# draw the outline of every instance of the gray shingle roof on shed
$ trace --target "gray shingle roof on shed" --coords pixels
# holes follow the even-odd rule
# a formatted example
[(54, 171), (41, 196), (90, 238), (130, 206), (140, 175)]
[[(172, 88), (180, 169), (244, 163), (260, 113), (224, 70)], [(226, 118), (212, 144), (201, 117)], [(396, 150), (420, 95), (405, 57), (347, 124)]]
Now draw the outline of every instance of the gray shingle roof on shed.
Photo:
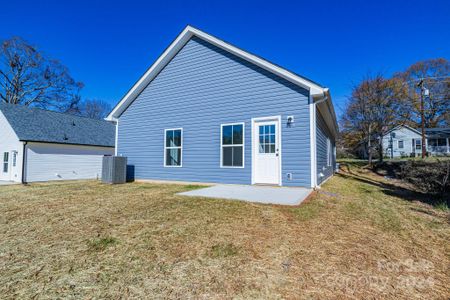
[(115, 143), (115, 126), (110, 122), (82, 117), (56, 112), (10, 104), (0, 103), (0, 110), (3, 114), (21, 141), (29, 141), (68, 144), (88, 145), (99, 146), (114, 147)]

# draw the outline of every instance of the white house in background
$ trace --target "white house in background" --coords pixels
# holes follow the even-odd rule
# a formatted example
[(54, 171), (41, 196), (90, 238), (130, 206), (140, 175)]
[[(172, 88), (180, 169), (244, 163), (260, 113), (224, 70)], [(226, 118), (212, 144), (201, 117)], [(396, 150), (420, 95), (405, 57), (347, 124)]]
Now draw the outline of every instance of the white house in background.
[(91, 179), (101, 177), (102, 157), (105, 155), (114, 155), (115, 126), (109, 122), (105, 121), (86, 118), (34, 108), (23, 107), (23, 106), (0, 103), (0, 181), (27, 182), (58, 180)]
[[(422, 143), (421, 131), (405, 125), (400, 125), (393, 128), (383, 136), (383, 152), (386, 157), (408, 157), (421, 155)], [(446, 155), (450, 155), (450, 128), (425, 128), (426, 138), (425, 140), (427, 152), (433, 156)]]

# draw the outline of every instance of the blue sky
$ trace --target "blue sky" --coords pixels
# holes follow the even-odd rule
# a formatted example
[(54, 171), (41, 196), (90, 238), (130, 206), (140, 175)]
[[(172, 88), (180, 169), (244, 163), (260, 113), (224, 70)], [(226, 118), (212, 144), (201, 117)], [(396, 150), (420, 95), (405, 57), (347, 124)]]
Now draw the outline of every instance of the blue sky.
[(353, 85), (357, 83), (365, 74), (381, 72), (388, 76), (419, 60), (441, 57), (450, 58), (450, 1), (217, 1), (126, 1), (3, 1), (0, 12), (0, 38), (5, 39), (14, 35), (23, 37), (70, 68), (73, 78), (86, 83), (82, 95), (86, 97), (103, 99), (114, 105), (163, 51), (182, 29), (189, 24), (320, 83), (330, 88), (336, 109), (339, 114)]

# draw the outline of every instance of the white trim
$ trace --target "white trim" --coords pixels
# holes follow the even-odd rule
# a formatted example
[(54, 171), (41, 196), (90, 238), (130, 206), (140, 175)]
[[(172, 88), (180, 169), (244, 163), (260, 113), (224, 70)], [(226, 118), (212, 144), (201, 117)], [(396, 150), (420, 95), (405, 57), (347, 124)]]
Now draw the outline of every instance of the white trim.
[[(183, 156), (184, 141), (183, 138), (184, 134), (183, 133), (183, 128), (167, 128), (169, 129), (164, 129), (164, 157), (163, 166), (166, 168), (182, 168), (184, 159)], [(180, 152), (181, 164), (179, 165), (166, 165), (166, 149), (171, 149), (169, 148), (180, 148), (181, 151)], [(181, 132), (181, 146), (179, 147), (178, 146), (172, 147), (166, 147), (166, 135), (167, 131), (174, 131), (176, 130), (180, 130)]]
[(269, 62), (259, 57), (242, 50), (204, 32), (190, 26), (187, 26), (182, 32), (171, 44), (156, 61), (134, 85), (114, 108), (106, 119), (111, 120), (117, 119), (135, 99), (140, 93), (158, 74), (170, 61), (187, 42), (194, 36), (202, 39), (239, 57), (252, 63), (285, 79), (308, 90), (313, 95), (324, 95), (328, 90), (310, 81)]
[[(220, 127), (220, 168), (245, 168), (245, 123), (243, 122), (239, 122), (235, 123), (229, 123), (221, 124)], [(242, 166), (223, 166), (223, 153), (222, 148), (224, 147), (223, 143), (223, 127), (226, 126), (230, 126), (233, 125), (242, 125), (243, 129), (243, 143), (241, 144), (235, 144), (224, 146), (226, 147), (238, 146), (242, 146)]]
[(407, 125), (402, 124), (394, 127), (387, 131), (383, 136), (383, 138), (387, 136), (390, 132), (395, 131), (402, 127), (409, 130), (414, 133), (419, 134), (417, 135), (421, 136), (421, 132)]
[(255, 126), (257, 122), (274, 120), (278, 122), (278, 132), (277, 136), (279, 143), (279, 160), (278, 158), (279, 166), (279, 181), (278, 185), (282, 187), (282, 134), (281, 115), (276, 116), (263, 117), (251, 118), (251, 143), (252, 163), (251, 184), (255, 184), (255, 170), (256, 166), (255, 163), (255, 153), (258, 145), (255, 144)]
[(317, 186), (317, 173), (316, 154), (317, 150), (316, 139), (316, 131), (317, 133), (316, 124), (316, 105), (313, 100), (311, 96), (310, 98), (309, 108), (310, 116), (310, 149), (311, 171), (311, 187), (314, 188)]
[[(414, 150), (418, 150), (421, 154), (422, 148), (422, 139), (420, 138), (416, 138), (418, 139), (413, 139), (414, 141)], [(417, 148), (417, 141), (419, 141), (419, 148)]]
[[(9, 174), (10, 166), (10, 151), (4, 151), (2, 154), (2, 168), (1, 170), (3, 174)], [(6, 172), (4, 168), (6, 164), (7, 170), (6, 168)], [(7, 154), (7, 157), (5, 157), (5, 154)], [(5, 158), (7, 158), (6, 162), (5, 159)]]
[(118, 156), (118, 142), (119, 126), (119, 121), (117, 118), (116, 122), (115, 139), (115, 152), (114, 150), (115, 156)]

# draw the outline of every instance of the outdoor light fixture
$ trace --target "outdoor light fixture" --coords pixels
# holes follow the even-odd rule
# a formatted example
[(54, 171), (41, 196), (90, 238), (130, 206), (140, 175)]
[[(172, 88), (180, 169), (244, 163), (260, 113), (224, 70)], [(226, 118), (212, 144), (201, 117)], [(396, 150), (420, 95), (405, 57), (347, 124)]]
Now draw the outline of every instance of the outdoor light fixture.
[(294, 116), (288, 116), (287, 119), (287, 125), (290, 126), (291, 126), (294, 121)]

